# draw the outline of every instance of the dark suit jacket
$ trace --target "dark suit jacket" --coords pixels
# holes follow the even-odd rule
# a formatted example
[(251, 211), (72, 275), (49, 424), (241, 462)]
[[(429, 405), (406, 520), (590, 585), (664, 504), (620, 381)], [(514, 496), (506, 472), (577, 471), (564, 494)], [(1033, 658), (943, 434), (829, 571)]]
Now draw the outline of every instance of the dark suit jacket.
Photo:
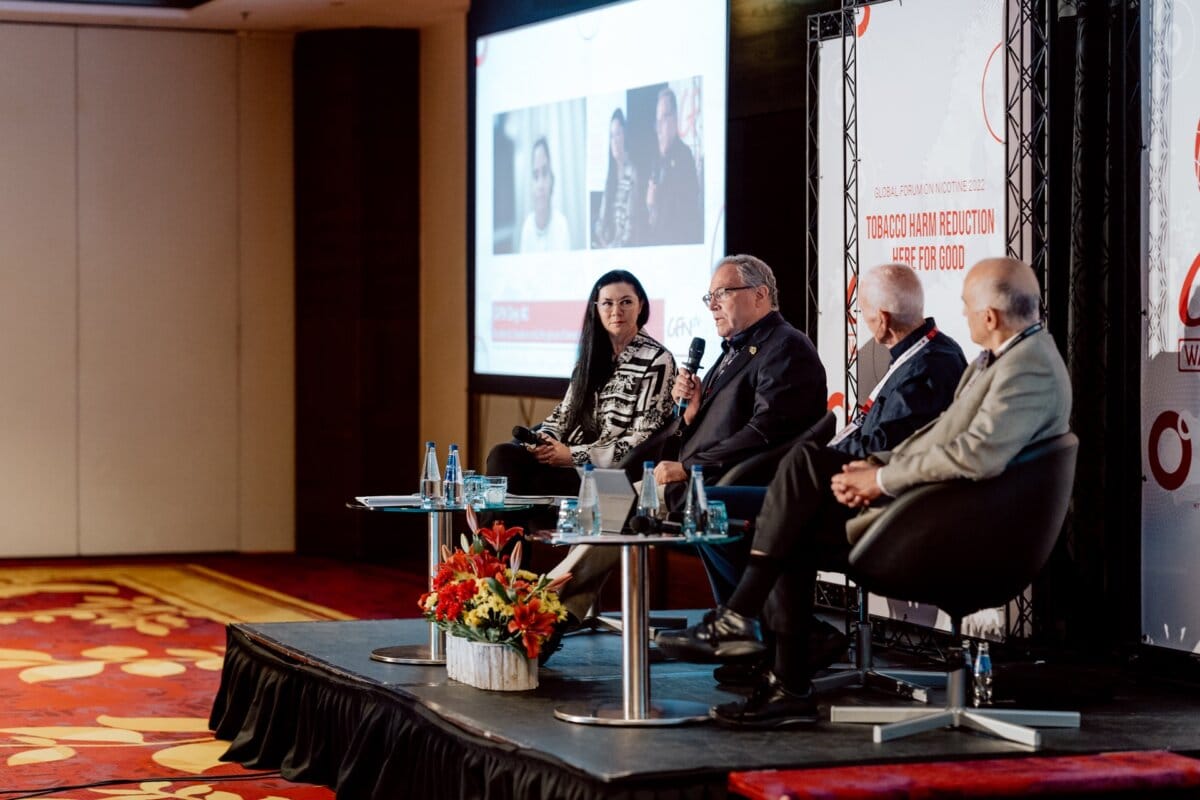
[(816, 350), (809, 338), (786, 322), (778, 312), (772, 312), (740, 335), (732, 337), (731, 347), (722, 357), (730, 361), (722, 371), (720, 359), (713, 365), (703, 382), (704, 397), (696, 419), (683, 430), (679, 460), (689, 469), (696, 464), (703, 466), (706, 482), (712, 482), (745, 457), (797, 436), (817, 421), (826, 411), (826, 375)]
[[(952, 401), (960, 378), (967, 366), (962, 350), (954, 340), (939, 331), (918, 353), (900, 366), (890, 377), (869, 409), (860, 428), (832, 447), (862, 460), (870, 453), (889, 450), (942, 412)], [(923, 324), (890, 349), (893, 362), (936, 328), (933, 318), (927, 318)]]

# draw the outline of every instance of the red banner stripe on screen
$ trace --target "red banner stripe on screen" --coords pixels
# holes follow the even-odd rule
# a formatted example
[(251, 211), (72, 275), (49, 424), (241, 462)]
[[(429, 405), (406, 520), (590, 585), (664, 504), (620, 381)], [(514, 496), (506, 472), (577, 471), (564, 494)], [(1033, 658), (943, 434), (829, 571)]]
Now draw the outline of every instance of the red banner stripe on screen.
[[(577, 344), (583, 315), (581, 305), (578, 300), (565, 301), (495, 301), (492, 305), (492, 337), (495, 342), (526, 343)], [(645, 327), (646, 332), (656, 340), (663, 341), (664, 300), (653, 298), (650, 302), (650, 319)]]

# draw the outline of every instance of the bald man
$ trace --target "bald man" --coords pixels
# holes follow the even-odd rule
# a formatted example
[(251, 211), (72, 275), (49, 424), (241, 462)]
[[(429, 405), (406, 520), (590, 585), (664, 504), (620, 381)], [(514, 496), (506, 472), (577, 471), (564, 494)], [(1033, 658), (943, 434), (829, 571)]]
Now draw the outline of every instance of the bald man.
[(1068, 432), (1072, 392), (1064, 362), (1040, 319), (1040, 293), (1036, 277), (1027, 265), (1012, 258), (982, 260), (970, 269), (963, 286), (963, 309), (973, 341), (985, 349), (960, 378), (953, 402), (941, 415), (887, 452), (872, 453), (867, 459), (846, 458), (827, 448), (803, 448), (784, 461), (769, 489), (753, 541), (749, 565), (728, 604), (709, 613), (700, 624), (676, 634), (661, 633), (657, 644), (666, 654), (689, 660), (718, 661), (751, 656), (765, 649), (756, 635), (754, 619), (761, 613), (776, 639), (774, 662), (747, 700), (714, 707), (710, 713), (719, 723), (742, 728), (775, 728), (815, 722), (817, 717), (806, 650), (816, 568), (840, 564), (880, 510), (874, 507), (918, 485), (955, 479), (979, 480), (998, 475), (1027, 444)]
[[(860, 274), (858, 299), (863, 327), (888, 354), (891, 365), (847, 424), (828, 445), (853, 460), (865, 458), (872, 452), (889, 450), (948, 408), (967, 363), (957, 342), (939, 331), (933, 318), (924, 316), (924, 293), (920, 279), (909, 265), (885, 262)], [(747, 539), (729, 544), (698, 548), (718, 604), (727, 604), (742, 574), (751, 545)], [(767, 486), (713, 487), (709, 488), (709, 499), (724, 500), (733, 518), (754, 519), (761, 510)], [(815, 629), (809, 652), (815, 666), (825, 666), (846, 650), (847, 638), (835, 627), (823, 623)], [(721, 666), (714, 674), (719, 683), (740, 684), (757, 677), (759, 663)]]

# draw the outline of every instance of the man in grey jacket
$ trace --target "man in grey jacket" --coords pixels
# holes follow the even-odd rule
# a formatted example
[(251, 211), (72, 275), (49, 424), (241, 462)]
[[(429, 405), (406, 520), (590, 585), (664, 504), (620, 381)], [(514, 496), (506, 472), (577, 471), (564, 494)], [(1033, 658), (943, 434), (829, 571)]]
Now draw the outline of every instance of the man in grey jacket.
[(1021, 449), (1036, 441), (1067, 432), (1072, 393), (1064, 362), (1039, 318), (1040, 292), (1033, 270), (1012, 258), (982, 260), (971, 269), (963, 284), (963, 304), (972, 340), (985, 349), (960, 380), (953, 403), (942, 414), (888, 452), (874, 453), (863, 461), (826, 448), (808, 447), (793, 451), (781, 465), (758, 518), (749, 564), (728, 604), (709, 613), (701, 623), (681, 632), (660, 633), (657, 646), (669, 655), (688, 660), (717, 661), (749, 657), (763, 650), (753, 622), (760, 612), (776, 639), (774, 664), (747, 701), (716, 706), (711, 713), (718, 722), (736, 727), (771, 728), (814, 722), (817, 718), (805, 649), (817, 566), (840, 563), (880, 511), (877, 506), (917, 485), (962, 478), (978, 480), (998, 475)]

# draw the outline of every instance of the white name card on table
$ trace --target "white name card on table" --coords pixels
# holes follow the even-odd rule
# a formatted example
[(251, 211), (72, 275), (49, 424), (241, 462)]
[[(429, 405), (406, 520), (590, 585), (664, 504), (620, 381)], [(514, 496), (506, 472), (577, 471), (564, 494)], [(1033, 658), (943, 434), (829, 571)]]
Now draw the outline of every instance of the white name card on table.
[(357, 503), (366, 507), (373, 508), (400, 507), (421, 507), (421, 497), (417, 494), (402, 495), (358, 496), (354, 498)]

